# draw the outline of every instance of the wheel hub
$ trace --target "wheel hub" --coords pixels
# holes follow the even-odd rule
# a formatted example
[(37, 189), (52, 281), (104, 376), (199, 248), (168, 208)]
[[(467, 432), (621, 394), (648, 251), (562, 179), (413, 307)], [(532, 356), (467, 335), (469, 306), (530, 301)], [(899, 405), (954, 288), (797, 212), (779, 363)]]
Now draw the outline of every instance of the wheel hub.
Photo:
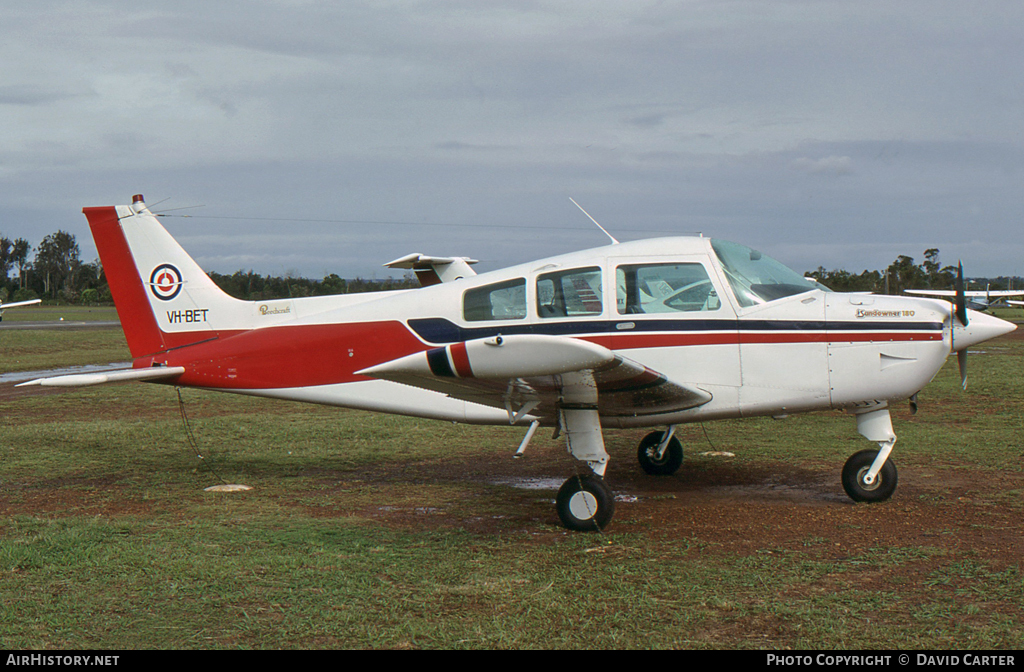
[(870, 470), (870, 465), (869, 465), (859, 470), (857, 475), (858, 481), (863, 489), (867, 491), (875, 491), (881, 484), (882, 479), (880, 473), (876, 476), (874, 480), (870, 482), (867, 481), (867, 475)]
[(573, 516), (582, 521), (589, 520), (596, 514), (598, 507), (598, 502), (596, 497), (588, 491), (581, 491), (574, 494), (569, 501), (569, 509)]

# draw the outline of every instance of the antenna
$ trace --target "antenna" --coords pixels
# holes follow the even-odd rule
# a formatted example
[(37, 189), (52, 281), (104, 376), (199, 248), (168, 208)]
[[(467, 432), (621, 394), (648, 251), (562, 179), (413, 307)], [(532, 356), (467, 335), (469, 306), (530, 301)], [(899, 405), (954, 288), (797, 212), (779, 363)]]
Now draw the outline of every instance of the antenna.
[(570, 196), (570, 200), (604, 233), (609, 237), (613, 244), (619, 244), (619, 241), (617, 240), (601, 225), (584, 209)]

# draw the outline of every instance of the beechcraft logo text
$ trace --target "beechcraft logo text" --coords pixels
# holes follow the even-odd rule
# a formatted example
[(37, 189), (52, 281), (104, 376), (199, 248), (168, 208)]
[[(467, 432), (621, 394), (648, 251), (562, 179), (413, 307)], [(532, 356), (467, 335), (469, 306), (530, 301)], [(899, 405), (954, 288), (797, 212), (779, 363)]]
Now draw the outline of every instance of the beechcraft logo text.
[(149, 284), (151, 291), (155, 297), (166, 302), (176, 297), (180, 291), (182, 284), (180, 271), (174, 266), (170, 264), (163, 264), (158, 266), (152, 271)]

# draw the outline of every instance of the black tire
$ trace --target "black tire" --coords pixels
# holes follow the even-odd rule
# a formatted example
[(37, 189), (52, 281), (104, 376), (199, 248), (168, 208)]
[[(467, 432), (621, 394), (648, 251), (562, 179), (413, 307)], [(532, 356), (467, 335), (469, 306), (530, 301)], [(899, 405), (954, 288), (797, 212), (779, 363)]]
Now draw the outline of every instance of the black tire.
[(601, 478), (591, 474), (570, 477), (561, 487), (556, 498), (556, 507), (559, 518), (566, 528), (576, 531), (601, 531), (609, 524), (614, 514), (614, 497)]
[(876, 450), (867, 449), (854, 454), (846, 462), (842, 471), (842, 482), (844, 489), (851, 499), (857, 502), (879, 502), (887, 500), (893, 495), (898, 483), (898, 475), (896, 467), (892, 460), (888, 459), (880, 471), (873, 484), (869, 486), (863, 483), (863, 478), (867, 473), (878, 454)]
[(641, 441), (638, 448), (638, 460), (643, 470), (650, 475), (662, 476), (674, 474), (682, 464), (683, 458), (683, 449), (678, 439), (673, 436), (660, 460), (656, 459), (655, 454), (664, 434), (663, 432), (652, 432)]

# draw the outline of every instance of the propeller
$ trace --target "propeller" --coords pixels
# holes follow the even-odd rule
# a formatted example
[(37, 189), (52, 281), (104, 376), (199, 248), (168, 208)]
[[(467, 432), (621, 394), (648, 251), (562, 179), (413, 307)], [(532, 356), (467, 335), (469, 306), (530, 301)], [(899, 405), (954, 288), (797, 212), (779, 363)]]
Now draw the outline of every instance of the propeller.
[(955, 313), (957, 318), (964, 327), (968, 326), (968, 319), (966, 309), (966, 302), (963, 278), (962, 264), (958, 262), (957, 276), (955, 282)]
[[(955, 315), (957, 319), (964, 327), (968, 326), (968, 320), (966, 308), (966, 302), (963, 278), (962, 264), (958, 262), (957, 276), (955, 283)], [(966, 390), (968, 382), (967, 371), (967, 347), (957, 351), (957, 360), (963, 389)], [(955, 328), (951, 329), (951, 339)]]
[(957, 359), (961, 380), (962, 388), (966, 391), (968, 383), (967, 370), (967, 349), (962, 350), (957, 352)]

